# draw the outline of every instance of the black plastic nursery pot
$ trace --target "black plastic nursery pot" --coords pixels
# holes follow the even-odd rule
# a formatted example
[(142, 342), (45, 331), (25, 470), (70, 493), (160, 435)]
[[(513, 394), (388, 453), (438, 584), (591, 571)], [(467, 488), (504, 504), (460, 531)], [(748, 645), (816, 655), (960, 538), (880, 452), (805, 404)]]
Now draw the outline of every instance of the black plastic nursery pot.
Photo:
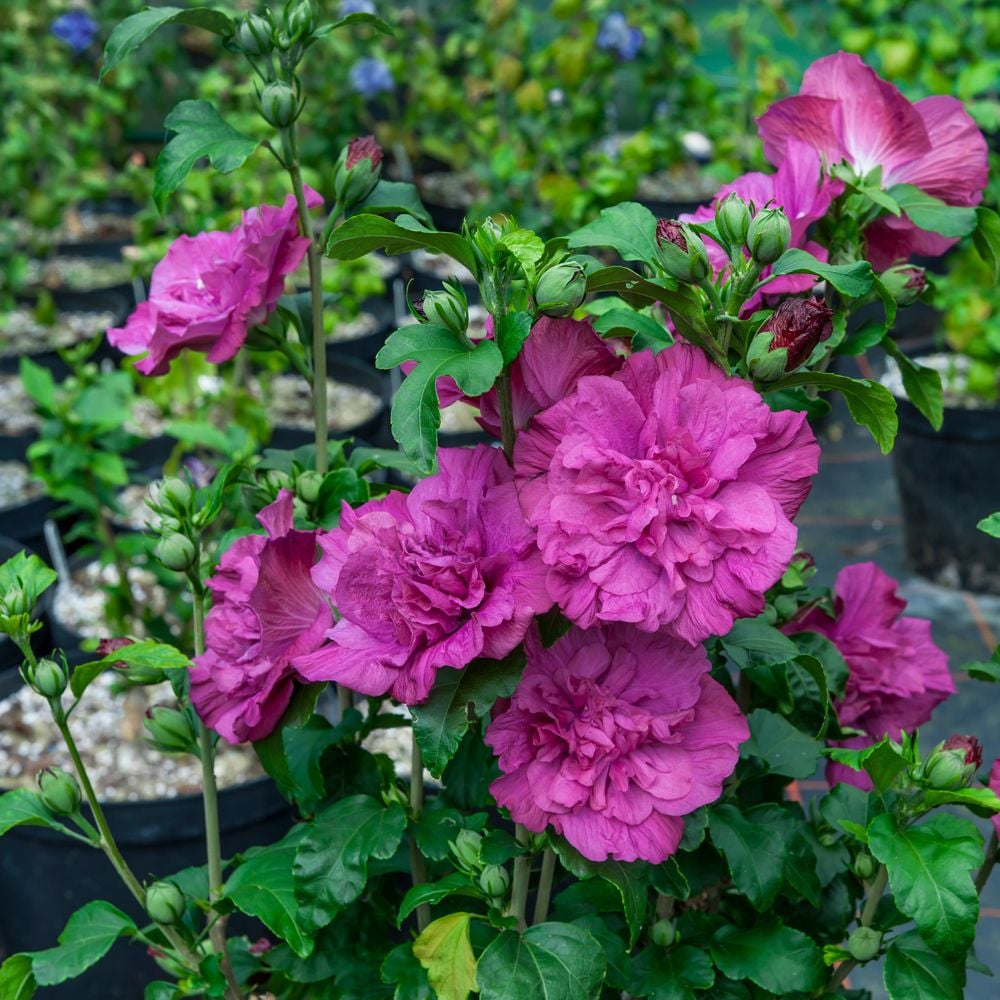
[(376, 355), (384, 344), (387, 336), (395, 328), (395, 312), (389, 299), (370, 298), (363, 302), (359, 310), (359, 314), (368, 314), (373, 320), (375, 325), (370, 332), (360, 337), (328, 341), (327, 352), (329, 358), (334, 361), (340, 358), (353, 358), (369, 364), (373, 363)]
[(1000, 544), (976, 529), (979, 520), (1000, 509), (1000, 408), (972, 410), (946, 408), (941, 431), (935, 432), (921, 414), (907, 400), (898, 400), (899, 431), (893, 451), (893, 465), (901, 499), (906, 556), (916, 573), (936, 581), (974, 591), (1000, 593)]
[[(101, 852), (43, 827), (17, 827), (0, 838), (0, 951), (10, 954), (52, 947), (71, 914), (90, 900), (105, 900), (128, 912), (141, 926), (148, 921)], [(108, 823), (125, 859), (140, 881), (150, 881), (205, 862), (203, 802), (200, 795), (138, 802), (113, 802), (104, 806)], [(286, 833), (293, 822), (291, 810), (268, 777), (220, 790), (219, 803), (223, 856), (228, 858), (252, 846), (272, 843)], [(150, 981), (168, 978), (139, 944), (122, 941), (94, 968), (70, 983), (40, 991), (40, 997), (64, 1000), (139, 1000)], [(0, 676), (0, 700), (12, 695), (22, 682), (17, 672)], [(244, 931), (260, 933), (259, 925), (244, 922)], [(234, 933), (241, 933), (238, 917), (231, 926)]]
[(46, 552), (44, 537), (44, 524), (46, 519), (52, 516), (56, 506), (51, 499), (43, 495), (17, 505), (0, 509), (0, 535), (12, 540), (21, 548), (27, 548), (40, 554)]

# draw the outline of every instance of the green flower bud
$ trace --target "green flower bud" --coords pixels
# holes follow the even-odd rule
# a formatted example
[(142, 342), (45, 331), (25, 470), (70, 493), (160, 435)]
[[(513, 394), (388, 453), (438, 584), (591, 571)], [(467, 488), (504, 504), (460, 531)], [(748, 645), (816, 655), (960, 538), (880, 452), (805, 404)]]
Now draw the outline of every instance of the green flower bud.
[(344, 209), (348, 209), (364, 201), (380, 181), (384, 151), (372, 135), (354, 138), (342, 149), (334, 170), (333, 185), (336, 202)]
[(739, 195), (733, 192), (724, 199), (715, 210), (715, 220), (720, 236), (732, 246), (737, 247), (742, 247), (746, 244), (751, 218), (749, 206)]
[(269, 54), (274, 49), (273, 27), (267, 18), (255, 13), (247, 13), (238, 28), (236, 35), (237, 44), (247, 54), (256, 56)]
[(482, 837), (478, 832), (462, 829), (458, 834), (454, 842), (450, 846), (455, 856), (462, 865), (468, 868), (477, 867), (480, 863), (480, 854), (482, 843)]
[(197, 743), (197, 734), (190, 715), (182, 710), (165, 706), (153, 706), (148, 711), (143, 723), (147, 733), (147, 739), (150, 744), (163, 752), (176, 753), (193, 752)]
[(927, 287), (926, 273), (924, 269), (913, 265), (906, 264), (893, 267), (882, 273), (879, 277), (883, 284), (900, 307), (907, 307), (917, 302)]
[(155, 557), (167, 568), (178, 572), (186, 571), (194, 565), (197, 559), (197, 549), (192, 540), (181, 534), (170, 534), (163, 537), (157, 544), (154, 550)]
[(146, 911), (150, 918), (158, 924), (169, 926), (180, 923), (184, 915), (185, 909), (185, 900), (182, 892), (175, 884), (169, 881), (158, 881), (149, 886), (146, 893)]
[(79, 811), (82, 799), (80, 788), (75, 777), (60, 767), (49, 767), (40, 772), (36, 778), (42, 803), (56, 816), (71, 816)]
[(448, 280), (441, 290), (427, 291), (415, 306), (417, 310), (429, 323), (442, 326), (460, 336), (464, 336), (468, 330), (469, 312), (467, 294), (458, 280)]
[(272, 469), (265, 472), (264, 481), (267, 486), (277, 492), (283, 489), (294, 490), (294, 481), (291, 475), (281, 470), (276, 469)]
[(310, 36), (315, 28), (315, 16), (310, 0), (297, 0), (299, 1), (286, 4), (284, 15), (284, 30), (287, 37), (292, 43), (300, 41)]
[(189, 483), (179, 477), (168, 477), (160, 481), (158, 494), (161, 504), (172, 506), (177, 513), (182, 514), (188, 511), (194, 498), (194, 491)]
[(677, 280), (688, 283), (698, 283), (711, 274), (711, 266), (706, 249), (702, 240), (688, 225), (671, 220), (662, 219), (657, 223), (656, 237), (660, 250), (660, 260), (665, 271)]
[(31, 687), (38, 693), (48, 699), (58, 698), (65, 690), (68, 679), (66, 671), (60, 664), (50, 659), (41, 659), (32, 672), (31, 679)]
[(854, 861), (853, 868), (855, 874), (861, 879), (865, 881), (869, 880), (874, 876), (877, 869), (877, 865), (873, 857), (867, 851), (863, 851), (858, 854)]
[(32, 603), (30, 597), (22, 587), (12, 585), (4, 594), (1, 602), (5, 613), (10, 616), (30, 614), (32, 610)]
[(982, 746), (974, 737), (954, 735), (937, 746), (928, 757), (924, 765), (924, 780), (933, 789), (947, 791), (957, 790), (968, 786), (983, 758)]
[(271, 82), (264, 87), (259, 96), (259, 104), (261, 114), (267, 122), (276, 127), (283, 128), (290, 126), (298, 117), (301, 107), (297, 89), (282, 82)]
[(750, 222), (747, 234), (746, 244), (754, 261), (761, 266), (769, 265), (778, 260), (788, 247), (791, 240), (791, 227), (787, 216), (781, 208), (765, 208), (758, 212)]
[(541, 274), (535, 287), (534, 298), (537, 310), (547, 316), (559, 318), (570, 316), (582, 303), (586, 294), (586, 276), (583, 268), (578, 262), (566, 261), (548, 269)]
[(317, 501), (324, 478), (321, 474), (313, 470), (305, 470), (298, 475), (295, 480), (295, 492), (297, 496), (307, 503), (311, 504)]
[(866, 962), (875, 958), (879, 953), (882, 941), (882, 933), (871, 927), (862, 926), (855, 929), (850, 936), (847, 943), (847, 948), (853, 958), (860, 962)]
[(676, 932), (672, 922), (664, 919), (654, 924), (651, 930), (651, 938), (654, 944), (660, 947), (665, 948), (670, 947), (676, 939)]
[(499, 865), (488, 865), (481, 873), (479, 881), (480, 887), (492, 899), (502, 899), (506, 894), (510, 884), (510, 876), (506, 869)]

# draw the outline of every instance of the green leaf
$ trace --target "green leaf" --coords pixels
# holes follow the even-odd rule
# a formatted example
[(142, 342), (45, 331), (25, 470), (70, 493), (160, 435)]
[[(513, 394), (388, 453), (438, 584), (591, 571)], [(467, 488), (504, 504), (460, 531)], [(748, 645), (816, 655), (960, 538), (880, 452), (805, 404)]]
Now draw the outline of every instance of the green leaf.
[(605, 311), (593, 321), (595, 331), (605, 336), (631, 337), (633, 350), (651, 349), (655, 353), (673, 344), (674, 338), (670, 331), (661, 323), (651, 316), (629, 307), (622, 305)]
[(886, 953), (884, 969), (884, 981), (890, 1000), (962, 1000), (964, 995), (965, 971), (961, 961), (950, 962), (928, 946), (914, 930), (893, 940)]
[(1000, 216), (993, 210), (985, 206), (980, 206), (976, 208), (977, 222), (977, 227), (973, 233), (973, 241), (977, 251), (984, 262), (988, 264), (992, 272), (992, 278), (994, 285), (1000, 282)]
[(657, 219), (646, 207), (634, 202), (626, 202), (602, 210), (597, 219), (570, 234), (568, 238), (568, 247), (575, 249), (594, 247), (604, 247), (616, 250), (625, 261), (640, 261), (655, 269), (659, 269), (660, 252), (656, 237)]
[(977, 529), (994, 538), (1000, 538), (1000, 512), (990, 515), (980, 520), (977, 524)]
[(424, 904), (433, 905), (452, 895), (462, 895), (481, 899), (482, 895), (472, 883), (468, 875), (460, 872), (453, 872), (437, 882), (417, 885), (408, 890), (402, 901), (397, 918), (397, 926), (401, 926), (404, 920), (419, 906)]
[(748, 717), (751, 738), (740, 747), (740, 757), (755, 757), (762, 761), (769, 772), (799, 779), (809, 778), (816, 772), (823, 749), (823, 743), (803, 733), (782, 716), (764, 709), (755, 709)]
[(709, 989), (715, 981), (715, 972), (708, 954), (704, 951), (688, 945), (681, 945), (668, 951), (654, 946), (648, 947), (634, 958), (631, 966), (632, 980), (629, 992), (647, 1000), (695, 1000), (695, 990)]
[(800, 653), (799, 646), (790, 638), (761, 618), (737, 620), (728, 634), (721, 639), (728, 656), (742, 670), (760, 663), (773, 664), (782, 664), (796, 658)]
[(964, 788), (951, 791), (926, 790), (923, 795), (924, 802), (931, 807), (946, 804), (958, 804), (967, 806), (978, 815), (985, 816), (991, 816), (1000, 812), (1000, 799), (994, 791), (989, 788)]
[(627, 267), (618, 265), (607, 267), (600, 267), (587, 274), (587, 289), (588, 293), (617, 292), (629, 303), (635, 305), (647, 305), (654, 302), (662, 301), (675, 286), (667, 283), (666, 279), (660, 278), (654, 281), (644, 277)]
[(872, 819), (885, 811), (884, 805), (877, 796), (847, 783), (838, 783), (821, 800), (819, 806), (821, 816), (835, 832), (858, 829), (863, 833), (862, 841), (867, 842), (867, 829)]
[(50, 414), (54, 412), (56, 405), (56, 385), (52, 373), (46, 368), (33, 362), (27, 357), (20, 357), (20, 378), (24, 389), (34, 401), (38, 407)]
[(414, 956), (411, 943), (408, 941), (397, 946), (390, 951), (383, 962), (380, 971), (382, 982), (395, 985), (393, 1000), (434, 1000), (434, 995), (430, 987), (425, 970)]
[(573, 924), (550, 922), (531, 926), (522, 934), (505, 930), (486, 948), (479, 960), (479, 981), (482, 1000), (594, 1000), (599, 996), (606, 969), (604, 953), (596, 939), (586, 931)]
[(376, 15), (365, 12), (353, 12), (318, 30), (316, 34), (325, 34), (324, 27), (328, 32), (342, 28), (360, 25), (372, 27), (381, 33), (391, 37), (395, 37), (395, 31), (386, 21)]
[(724, 975), (733, 980), (749, 979), (764, 989), (782, 997), (790, 993), (818, 990), (824, 983), (827, 974), (820, 949), (813, 940), (800, 931), (784, 926), (772, 919), (748, 929), (726, 926), (716, 932), (709, 946), (713, 960)]
[(434, 777), (440, 777), (445, 767), (456, 751), (469, 726), (468, 706), (472, 705), (475, 715), (483, 716), (498, 698), (511, 696), (523, 669), (523, 654), (513, 654), (501, 661), (476, 660), (461, 670), (442, 670), (438, 672), (433, 689), (425, 702), (412, 708), (414, 734), (423, 755), (425, 765)]
[(0, 795), (0, 837), (13, 828), (20, 826), (41, 826), (67, 833), (73, 832), (59, 820), (45, 805), (36, 793), (26, 788), (18, 788)]
[(375, 187), (365, 199), (350, 209), (349, 215), (372, 214), (378, 215), (391, 214), (405, 214), (413, 217), (425, 225), (431, 225), (430, 216), (422, 202), (417, 188), (413, 184), (380, 179)]
[(39, 598), (58, 578), (57, 573), (42, 561), (40, 557), (34, 554), (29, 555), (23, 548), (0, 565), (0, 599), (16, 586), (23, 594), (26, 606), (33, 606)]
[(152, 670), (187, 670), (190, 665), (190, 658), (171, 645), (150, 640), (144, 640), (123, 647), (98, 660), (76, 666), (73, 670), (70, 680), (70, 687), (73, 694), (79, 699), (94, 679), (106, 670), (120, 663), (130, 668), (146, 668)]
[(267, 737), (252, 744), (255, 752), (263, 768), (273, 779), (282, 795), (290, 800), (294, 800), (300, 788), (301, 778), (297, 775), (293, 775), (286, 753), (283, 734), (286, 728), (302, 726), (313, 714), (318, 698), (325, 685), (313, 684), (296, 688), (289, 704), (275, 728)]
[(872, 291), (874, 275), (870, 264), (866, 260), (840, 265), (832, 265), (820, 261), (807, 251), (799, 248), (789, 248), (772, 266), (771, 275), (759, 284), (764, 286), (775, 277), (792, 274), (812, 274), (826, 281), (845, 296), (852, 298), (860, 298)]
[(440, 918), (429, 924), (413, 943), (413, 953), (427, 972), (428, 979), (439, 1000), (466, 1000), (470, 992), (477, 990), (477, 964), (470, 941), (469, 928), (471, 917), (470, 913), (453, 913)]
[(504, 235), (500, 242), (519, 263), (529, 281), (533, 282), (538, 264), (545, 255), (545, 244), (539, 236), (530, 230), (524, 229), (518, 229)]
[(207, 8), (191, 8), (162, 7), (153, 9), (147, 9), (124, 19), (112, 31), (105, 46), (103, 63), (100, 73), (101, 79), (118, 65), (160, 27), (165, 24), (176, 23), (201, 28), (223, 36), (231, 35), (234, 30), (233, 22), (226, 14)]
[(385, 805), (367, 795), (354, 795), (337, 802), (320, 812), (310, 824), (298, 847), (294, 861), (294, 874), (296, 894), (302, 907), (309, 911), (307, 918), (318, 928), (330, 921), (339, 909), (355, 900), (365, 888), (369, 859), (389, 859), (398, 848), (406, 825), (406, 815), (397, 802)]
[(440, 413), (436, 382), (439, 377), (451, 376), (462, 391), (471, 396), (481, 395), (490, 389), (503, 368), (503, 356), (494, 340), (483, 339), (473, 346), (462, 336), (444, 328), (429, 324), (413, 324), (392, 333), (376, 357), (376, 367), (390, 369), (406, 361), (416, 361), (417, 365), (405, 378), (394, 398), (391, 413), (392, 432), (401, 447), (425, 472), (432, 469), (435, 461)]
[(869, 349), (883, 342), (886, 331), (884, 323), (870, 322), (865, 323), (846, 337), (837, 347), (835, 351), (837, 355), (857, 356), (863, 354)]
[(469, 241), (456, 234), (438, 232), (424, 228), (416, 219), (405, 215), (390, 221), (374, 215), (362, 214), (349, 218), (331, 234), (325, 252), (327, 256), (339, 259), (356, 259), (366, 256), (374, 250), (382, 250), (391, 255), (411, 252), (420, 249), (446, 254), (463, 265), (474, 274), (479, 270)]
[(177, 190), (198, 160), (206, 156), (220, 173), (229, 173), (241, 166), (257, 148), (258, 141), (245, 135), (226, 123), (212, 104), (205, 100), (187, 100), (179, 103), (166, 118), (164, 127), (175, 134), (162, 151), (155, 165), (153, 197), (161, 212), (170, 194)]
[(32, 970), (32, 957), (28, 954), (15, 954), (6, 959), (0, 967), (0, 996), (7, 1000), (30, 1000), (35, 994), (37, 986)]
[(301, 835), (297, 829), (295, 836), (289, 837), (254, 854), (237, 867), (225, 883), (224, 894), (241, 912), (259, 919), (300, 957), (305, 959), (312, 953), (314, 945), (309, 929), (300, 922), (299, 903), (296, 898), (293, 868)]
[(857, 750), (846, 748), (827, 748), (825, 754), (836, 762), (860, 771), (864, 770), (871, 778), (875, 788), (880, 794), (884, 793), (891, 785), (896, 776), (906, 768), (907, 762), (899, 749), (893, 745), (892, 741), (887, 738), (874, 745)]
[(914, 920), (925, 942), (946, 958), (960, 959), (972, 944), (979, 912), (979, 898), (970, 873), (982, 862), (982, 837), (972, 822), (939, 812), (918, 826), (900, 829), (890, 814), (877, 816), (869, 826), (869, 849), (874, 856), (886, 866), (895, 904), (900, 911)]
[(977, 224), (977, 214), (975, 208), (952, 206), (913, 185), (899, 184), (891, 187), (888, 192), (914, 225), (924, 230), (936, 233), (949, 238), (960, 238), (974, 231)]
[(515, 311), (501, 316), (496, 324), (496, 341), (500, 349), (505, 367), (510, 364), (517, 358), (532, 328), (532, 314), (527, 311)]
[(891, 338), (885, 338), (882, 347), (897, 362), (908, 399), (928, 421), (935, 430), (940, 430), (943, 420), (943, 401), (941, 377), (937, 370), (918, 364), (902, 351), (896, 341)]
[(104, 901), (97, 900), (86, 904), (72, 915), (58, 939), (59, 943), (56, 947), (33, 953), (31, 957), (34, 978), (39, 986), (53, 986), (80, 975), (104, 957), (118, 938), (125, 934), (134, 933), (137, 929), (132, 919), (116, 907)]
[(844, 397), (851, 415), (855, 422), (869, 430), (884, 455), (891, 451), (898, 427), (895, 398), (885, 386), (865, 379), (856, 379), (827, 372), (810, 372), (806, 371), (790, 375), (768, 387), (767, 392), (802, 385), (813, 385), (821, 389), (839, 391)]
[(806, 631), (794, 634), (791, 639), (800, 650), (819, 662), (824, 676), (828, 692), (837, 697), (842, 696), (849, 676), (849, 670), (840, 651), (828, 638), (818, 633)]

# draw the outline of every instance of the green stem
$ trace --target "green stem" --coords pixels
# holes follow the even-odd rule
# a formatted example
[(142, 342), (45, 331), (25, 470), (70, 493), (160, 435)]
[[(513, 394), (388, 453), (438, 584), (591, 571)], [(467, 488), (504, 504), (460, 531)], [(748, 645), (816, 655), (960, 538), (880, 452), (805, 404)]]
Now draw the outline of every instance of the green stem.
[[(419, 820), (424, 807), (423, 767), (422, 754), (416, 738), (415, 733), (411, 732), (412, 747), (411, 752), (410, 802), (411, 819), (415, 825)], [(409, 838), (409, 856), (413, 887), (426, 883), (427, 878), (425, 860), (417, 844), (415, 836), (412, 831)], [(418, 930), (422, 932), (430, 921), (430, 912), (428, 904), (420, 904), (416, 909)]]
[[(217, 786), (215, 771), (215, 750), (210, 731), (203, 723), (198, 722), (199, 753), (202, 770), (203, 796), (209, 891), (209, 900), (213, 913), (218, 900), (223, 894), (222, 859)], [(233, 972), (227, 949), (225, 930), (225, 917), (221, 915), (211, 928), (210, 936), (214, 951), (219, 957), (222, 970), (227, 983), (226, 997), (239, 1000), (241, 993)], [(192, 581), (191, 591), (193, 602), (193, 629), (195, 656), (200, 657), (204, 652), (204, 596), (200, 585)]]
[(987, 882), (998, 859), (998, 837), (995, 829), (991, 836), (984, 855), (984, 860), (975, 877), (975, 885), (977, 893), (981, 893)]
[(328, 452), (327, 448), (328, 432), (326, 343), (322, 312), (322, 260), (313, 237), (309, 209), (307, 204), (295, 136), (295, 124), (280, 130), (283, 155), (292, 183), (298, 210), (300, 232), (310, 242), (307, 255), (310, 284), (312, 334), (312, 392), (313, 398), (316, 454), (316, 470), (322, 475), (328, 471)]
[[(862, 927), (869, 927), (872, 923), (879, 903), (888, 884), (888, 873), (885, 865), (880, 865), (878, 870), (872, 882), (867, 887), (866, 901), (859, 922)], [(824, 992), (831, 994), (835, 992), (859, 963), (854, 958), (840, 963), (833, 972)]]
[(547, 918), (552, 889), (553, 879), (556, 867), (556, 856), (552, 848), (546, 848), (542, 856), (542, 860), (537, 895), (532, 920), (533, 924), (543, 923)]
[[(525, 915), (531, 868), (531, 857), (525, 851), (514, 860), (510, 905), (507, 910), (507, 915), (515, 917), (518, 931), (524, 931), (527, 927)], [(527, 848), (529, 837), (528, 831), (521, 824), (517, 824), (515, 831), (516, 840), (523, 848)]]
[(501, 435), (503, 451), (509, 463), (513, 465), (513, 456), (516, 433), (514, 424), (512, 394), (510, 376), (508, 372), (502, 372), (497, 384), (499, 414), (501, 423)]

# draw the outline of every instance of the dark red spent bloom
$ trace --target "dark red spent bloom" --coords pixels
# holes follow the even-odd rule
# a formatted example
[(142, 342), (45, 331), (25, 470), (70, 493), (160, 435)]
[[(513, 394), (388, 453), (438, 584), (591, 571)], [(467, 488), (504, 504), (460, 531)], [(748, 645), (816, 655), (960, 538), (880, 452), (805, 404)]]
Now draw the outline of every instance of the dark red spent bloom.
[(983, 757), (983, 748), (980, 742), (974, 737), (966, 735), (956, 734), (946, 739), (943, 745), (943, 750), (965, 750), (965, 764), (971, 764), (977, 769), (982, 765)]
[[(99, 640), (96, 652), (102, 658), (106, 657), (113, 653), (134, 643), (134, 640), (126, 637), (108, 637)], [(128, 664), (124, 661), (118, 661), (113, 664), (115, 669), (128, 669)]]
[(788, 298), (782, 301), (769, 319), (762, 325), (761, 330), (772, 333), (771, 350), (785, 348), (788, 352), (785, 370), (790, 373), (805, 362), (817, 344), (829, 338), (832, 332), (832, 312), (821, 299)]
[(656, 239), (661, 246), (668, 242), (679, 248), (683, 252), (688, 252), (688, 245), (682, 227), (676, 220), (661, 219), (657, 222), (656, 233)]
[(262, 937), (249, 946), (249, 951), (251, 955), (260, 956), (273, 949), (274, 945), (267, 937)]
[(345, 167), (349, 170), (362, 160), (368, 158), (371, 162), (372, 169), (378, 167), (383, 158), (383, 150), (372, 134), (352, 139), (348, 146), (348, 152)]

